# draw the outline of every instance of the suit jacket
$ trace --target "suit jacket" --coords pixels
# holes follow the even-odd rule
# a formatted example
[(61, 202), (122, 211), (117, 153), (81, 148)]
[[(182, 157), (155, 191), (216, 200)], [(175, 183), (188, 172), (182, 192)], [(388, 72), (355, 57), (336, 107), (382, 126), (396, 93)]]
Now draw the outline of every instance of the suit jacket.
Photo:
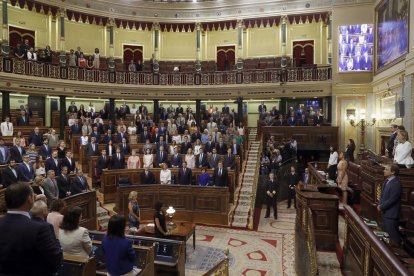
[(31, 133), (28, 140), (29, 144), (33, 143), (36, 146), (41, 146), (43, 143), (42, 144), (43, 136), (40, 132), (37, 136), (34, 132), (32, 133)]
[(57, 165), (53, 158), (48, 158), (45, 163), (45, 167), (46, 173), (50, 170), (54, 170), (55, 171), (55, 175), (59, 175), (60, 173), (61, 163), (59, 159), (57, 159)]
[(42, 159), (44, 160), (49, 157), (51, 156), (52, 152), (52, 148), (48, 145), (47, 144), (47, 149), (44, 144), (39, 147), (39, 152), (38, 152), (41, 157), (42, 155)]
[(216, 149), (218, 154), (223, 155), (225, 155), (227, 152), (227, 145), (223, 142), (222, 144), (218, 143), (216, 145)]
[(185, 173), (184, 172), (183, 168), (180, 168), (178, 171), (178, 178), (176, 182), (176, 184), (187, 185), (192, 185), (192, 171), (190, 168), (186, 168)]
[(188, 149), (192, 147), (191, 143), (190, 142), (184, 143), (184, 141), (181, 145), (181, 151), (180, 149), (181, 154), (187, 154)]
[(58, 187), (59, 193), (59, 198), (64, 198), (67, 196), (66, 193), (69, 192), (71, 187), (69, 175), (66, 175), (66, 179), (62, 174), (57, 177), (56, 178), (56, 182)]
[(400, 217), (401, 208), (402, 192), (402, 188), (398, 178), (394, 177), (394, 178), (384, 183), (382, 189), (381, 198), (379, 203), (383, 218), (394, 219), (399, 219)]
[(29, 120), (28, 116), (23, 116), (19, 115), (17, 118), (17, 126), (29, 126)]
[(395, 132), (390, 135), (389, 140), (387, 144), (387, 147), (386, 147), (388, 151), (389, 157), (392, 157), (393, 156), (394, 142), (396, 138), (397, 134), (397, 132)]
[(267, 110), (267, 109), (266, 105), (261, 105), (263, 104), (259, 105), (258, 109), (259, 113), (266, 112)]
[(139, 184), (153, 184), (155, 183), (155, 179), (154, 174), (150, 171), (148, 171), (148, 175), (146, 175), (145, 171), (142, 171), (140, 174), (140, 181), (141, 183)]
[(111, 169), (124, 169), (125, 167), (125, 156), (121, 153), (120, 152), (120, 157), (118, 160), (117, 153), (115, 153), (112, 155), (111, 162)]
[(131, 151), (130, 145), (129, 144), (125, 144), (125, 148), (123, 144), (119, 144), (120, 149), (122, 154), (126, 155), (130, 155)]
[(88, 189), (88, 186), (86, 178), (82, 176), (83, 182), (80, 180), (78, 176), (76, 176), (72, 179), (71, 184), (70, 192), (71, 190), (71, 195), (75, 195), (83, 192), (83, 191)]
[(23, 162), (22, 155), (24, 155), (26, 152), (24, 148), (22, 146), (21, 149), (21, 155), (20, 153), (17, 147), (18, 146), (13, 146), (10, 150), (11, 159), (15, 160), (17, 164), (18, 163), (22, 163)]
[(3, 188), (7, 188), (9, 185), (14, 184), (18, 182), (18, 172), (17, 168), (14, 168), (16, 175), (13, 173), (12, 169), (8, 166), (3, 169), (1, 174), (2, 178), (1, 177)]
[(236, 156), (232, 155), (230, 157), (227, 155), (225, 155), (224, 158), (223, 163), (223, 167), (227, 168), (231, 167), (229, 168), (234, 169), (236, 168), (236, 164), (235, 157)]
[(107, 144), (110, 142), (108, 141), (112, 141), (113, 143), (117, 143), (118, 140), (117, 139), (115, 134), (111, 134), (111, 136), (109, 136), (106, 134), (102, 139), (102, 143)]
[(75, 125), (75, 124), (71, 126), (71, 132), (72, 136), (74, 134), (82, 134), (82, 129), (81, 125), (77, 124), (79, 125)]
[(229, 114), (230, 109), (229, 108), (228, 106), (222, 108), (222, 113), (225, 114)]
[(73, 172), (75, 171), (76, 167), (75, 161), (72, 157), (70, 160), (72, 162), (69, 162), (69, 160), (66, 156), (65, 158), (61, 159), (61, 167), (66, 166), (68, 169), (68, 173)]
[(149, 131), (145, 132), (147, 133), (141, 132), (140, 139), (141, 143), (145, 143), (146, 139), (150, 139), (148, 140), (152, 141), (152, 139), (151, 135)]
[(117, 135), (117, 138), (120, 144), (121, 142), (122, 144), (122, 139), (125, 138), (127, 143), (128, 143), (128, 136), (126, 132), (122, 133), (118, 133)]
[(321, 125), (323, 124), (323, 120), (324, 120), (323, 116), (319, 116), (315, 115), (314, 118), (314, 123), (315, 127), (317, 125)]
[(177, 154), (177, 156), (173, 155), (171, 155), (170, 162), (170, 164), (171, 166), (180, 167), (182, 166), (182, 158), (180, 154)]
[(92, 156), (98, 156), (99, 154), (98, 144), (96, 142), (95, 145), (95, 151), (93, 148), (91, 143), (90, 142), (87, 146), (86, 154), (89, 159)]
[(54, 200), (59, 198), (59, 189), (56, 180), (53, 180), (49, 178), (45, 178), (43, 183), (43, 187), (45, 191), (45, 194), (47, 198), (48, 206)]
[(220, 176), (219, 173), (219, 169), (217, 168), (214, 169), (213, 178), (213, 182), (215, 186), (225, 187), (228, 186), (228, 176), (227, 169), (225, 168), (222, 169), (222, 172)]
[(288, 117), (287, 121), (287, 125), (290, 126), (295, 126), (296, 124), (295, 118), (293, 117)]
[[(276, 181), (277, 180), (270, 181), (269, 179), (266, 183), (266, 198), (269, 200), (276, 200), (276, 199), (278, 195), (278, 185)], [(268, 190), (271, 193), (273, 193), (274, 190), (276, 193), (273, 197), (269, 197), (267, 194)]]
[(106, 156), (105, 159), (105, 161), (102, 155), (100, 155), (97, 160), (97, 161), (96, 167), (97, 173), (98, 178), (102, 173), (103, 169), (108, 169), (110, 164), (110, 160), (109, 156)]
[(212, 154), (209, 159), (209, 166), (211, 169), (215, 169), (217, 167), (220, 160), (220, 157), (217, 153), (215, 157), (214, 156), (213, 154)]
[(162, 143), (158, 141), (156, 143), (156, 150), (159, 151), (159, 149), (162, 145), (164, 149), (164, 151), (166, 151), (168, 150), (168, 148), (167, 144), (164, 140)]
[(302, 181), (304, 184), (310, 184), (310, 174), (308, 173), (307, 175), (304, 173), (303, 172)]
[(25, 163), (21, 163), (18, 167), (17, 171), (18, 173), (19, 181), (27, 182), (31, 182), (34, 178), (34, 170), (32, 165), (30, 164), (29, 163), (30, 171), (28, 169)]
[(37, 276), (45, 276), (54, 275), (60, 267), (63, 257), (61, 246), (55, 236), (53, 229), (48, 223), (35, 221), (23, 215), (17, 214), (8, 214), (0, 219), (0, 230), (2, 234), (0, 236), (0, 275), (14, 275)]
[(164, 149), (163, 154), (161, 158), (160, 152), (157, 152), (156, 155), (155, 162), (156, 166), (159, 166), (159, 164), (164, 163), (166, 163), (168, 159), (167, 156), (168, 158), (168, 154)]
[(297, 185), (299, 181), (299, 177), (297, 173), (296, 172), (293, 176), (290, 172), (287, 176), (289, 185), (289, 188), (292, 188)]
[(201, 168), (204, 167), (204, 168), (208, 167), (209, 163), (208, 165), (208, 161), (207, 154), (205, 153), (203, 153), (203, 155), (201, 159), (201, 163), (200, 160), (200, 154), (198, 155), (196, 155), (195, 160), (196, 162), (195, 163), (197, 168)]
[(10, 151), (8, 147), (6, 146), (4, 146), (4, 157), (1, 151), (0, 152), (0, 165), (3, 165), (8, 163), (10, 159)]
[(196, 132), (192, 134), (191, 137), (191, 142), (194, 143), (195, 143), (198, 138), (201, 142), (201, 134), (200, 132)]
[(1, 132), (2, 136), (13, 136), (13, 125), (10, 121), (8, 125), (7, 126), (7, 122), (3, 122), (0, 124)]

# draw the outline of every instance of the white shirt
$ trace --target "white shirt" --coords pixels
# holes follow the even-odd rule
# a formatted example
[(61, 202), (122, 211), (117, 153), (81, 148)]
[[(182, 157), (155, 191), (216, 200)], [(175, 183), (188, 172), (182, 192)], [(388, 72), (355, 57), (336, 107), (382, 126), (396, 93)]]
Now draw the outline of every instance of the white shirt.
[(87, 145), (89, 143), (88, 139), (89, 141), (89, 137), (87, 136), (81, 136), (80, 141), (82, 146), (83, 145)]
[(163, 168), (160, 172), (160, 183), (163, 184), (171, 184), (171, 171), (168, 169), (164, 170)]
[(244, 136), (244, 127), (240, 127), (242, 128), (238, 127), (237, 130), (240, 136)]
[(130, 125), (128, 128), (128, 133), (129, 135), (134, 134), (136, 134), (137, 130), (138, 129), (134, 126), (131, 127)]
[(406, 165), (410, 165), (414, 164), (414, 161), (412, 157), (411, 158), (412, 147), (411, 143), (407, 141), (406, 142), (398, 144), (395, 149), (394, 160), (397, 164)]
[(32, 60), (37, 61), (37, 55), (34, 51), (32, 54), (29, 50), (27, 53), (27, 58), (28, 60)]
[(338, 154), (335, 150), (332, 154), (331, 152), (328, 163), (330, 165), (337, 165), (338, 161)]
[(13, 124), (10, 122), (2, 122), (0, 126), (1, 130), (2, 137), (3, 136), (13, 136)]

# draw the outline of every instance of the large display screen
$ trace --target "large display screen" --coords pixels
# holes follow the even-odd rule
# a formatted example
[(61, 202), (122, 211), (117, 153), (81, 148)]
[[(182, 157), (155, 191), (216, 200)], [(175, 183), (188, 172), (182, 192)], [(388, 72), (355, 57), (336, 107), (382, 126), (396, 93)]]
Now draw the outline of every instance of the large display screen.
[(373, 24), (361, 24), (359, 25), (351, 25), (339, 26), (339, 47), (338, 70), (340, 72), (372, 71), (374, 48), (373, 50), (374, 35)]

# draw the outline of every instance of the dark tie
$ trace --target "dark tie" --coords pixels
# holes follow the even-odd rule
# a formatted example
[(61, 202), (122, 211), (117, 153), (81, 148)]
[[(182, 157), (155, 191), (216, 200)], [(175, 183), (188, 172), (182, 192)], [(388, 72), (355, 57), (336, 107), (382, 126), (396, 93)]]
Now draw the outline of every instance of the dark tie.
[(7, 122), (7, 128), (9, 131), (9, 122)]
[(220, 168), (219, 171), (219, 176), (221, 176), (222, 172)]

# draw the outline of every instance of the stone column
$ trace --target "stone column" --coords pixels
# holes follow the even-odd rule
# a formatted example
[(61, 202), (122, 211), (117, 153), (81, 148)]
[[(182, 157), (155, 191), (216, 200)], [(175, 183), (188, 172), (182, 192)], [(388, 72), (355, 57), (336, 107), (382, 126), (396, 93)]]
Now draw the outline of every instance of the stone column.
[(197, 99), (196, 102), (196, 111), (195, 118), (197, 126), (200, 126), (201, 122), (201, 100)]
[(195, 68), (196, 72), (200, 72), (201, 70), (201, 54), (200, 50), (201, 46), (201, 25), (198, 21), (198, 23), (196, 23), (196, 63)]
[(281, 64), (282, 68), (285, 68), (287, 65), (286, 51), (287, 33), (287, 17), (285, 16), (282, 17), (281, 31), (282, 51), (282, 57)]
[(152, 69), (154, 73), (158, 73), (159, 71), (159, 66), (158, 62), (159, 56), (159, 28), (160, 26), (158, 22), (157, 22), (153, 24), (154, 28), (154, 52), (152, 56)]
[(109, 101), (109, 118), (115, 126), (116, 117), (115, 119), (115, 100), (114, 98), (110, 98)]
[(332, 14), (330, 11), (329, 15), (328, 30), (328, 39), (327, 37), (328, 43), (328, 64), (332, 64), (332, 22), (333, 24), (332, 18)]
[(237, 64), (237, 68), (238, 70), (242, 70), (243, 68), (243, 20), (239, 20), (237, 21), (238, 35), (238, 47)]
[(2, 121), (6, 120), (5, 119), (5, 117), (9, 116), (10, 118), (10, 92), (8, 91), (1, 91), (2, 95)]
[(238, 97), (237, 100), (237, 114), (238, 122), (236, 122), (237, 124), (241, 122), (243, 122), (243, 97)]
[(66, 113), (66, 96), (59, 96), (60, 110), (60, 130), (59, 135), (60, 139), (64, 140), (65, 128), (67, 120)]
[(8, 55), (10, 50), (9, 43), (8, 24), (8, 13), (7, 0), (2, 0), (2, 18), (3, 16), (2, 23), (2, 52), (4, 55)]
[(114, 20), (112, 17), (109, 21), (109, 54), (108, 67), (110, 71), (114, 71), (115, 70), (114, 51)]
[(60, 50), (59, 61), (61, 66), (66, 66), (66, 60), (65, 41), (65, 13), (66, 13), (65, 9), (60, 9), (60, 15), (59, 19), (60, 27), (59, 25), (60, 43)]
[(153, 118), (154, 122), (158, 123), (159, 121), (160, 116), (159, 115), (159, 100), (156, 99), (152, 101), (154, 102), (153, 107), (154, 111), (153, 112)]

